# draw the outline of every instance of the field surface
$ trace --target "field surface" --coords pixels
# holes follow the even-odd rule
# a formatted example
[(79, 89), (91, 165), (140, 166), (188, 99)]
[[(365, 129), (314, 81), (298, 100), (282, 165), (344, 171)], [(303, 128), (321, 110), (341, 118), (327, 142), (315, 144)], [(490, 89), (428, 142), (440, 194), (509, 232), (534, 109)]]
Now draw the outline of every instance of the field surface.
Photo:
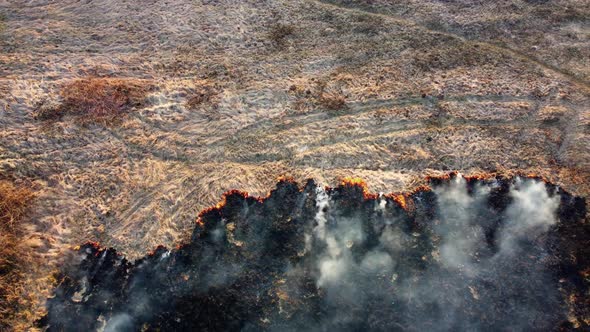
[(300, 183), (311, 177), (320, 184), (335, 186), (345, 177), (362, 177), (373, 192), (405, 192), (426, 183), (426, 176), (458, 171), (464, 174), (536, 174), (582, 198), (590, 194), (590, 2), (579, 0), (547, 1), (436, 1), (198, 0), (139, 1), (99, 0), (0, 0), (0, 179), (13, 190), (27, 188), (28, 213), (20, 218), (19, 248), (43, 264), (28, 264), (24, 299), (16, 316), (0, 316), (0, 321), (28, 325), (43, 314), (43, 304), (64, 251), (85, 241), (97, 241), (135, 259), (161, 244), (172, 248), (189, 237), (200, 210), (217, 203), (225, 190), (237, 189), (265, 196), (280, 176), (291, 176)]

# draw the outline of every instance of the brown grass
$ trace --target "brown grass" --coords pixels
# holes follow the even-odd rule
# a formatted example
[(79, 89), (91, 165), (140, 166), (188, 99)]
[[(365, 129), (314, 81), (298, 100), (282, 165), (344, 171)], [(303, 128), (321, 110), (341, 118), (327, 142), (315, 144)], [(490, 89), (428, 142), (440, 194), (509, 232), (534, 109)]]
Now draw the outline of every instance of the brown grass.
[(6, 17), (3, 13), (0, 13), (0, 33), (3, 32), (3, 31), (6, 27), (5, 23)]
[(346, 101), (345, 97), (341, 94), (332, 92), (324, 92), (319, 96), (318, 101), (319, 105), (323, 108), (330, 111), (334, 111), (341, 110), (346, 108)]
[(300, 86), (294, 84), (289, 87), (288, 92), (295, 97), (292, 107), (295, 112), (301, 113), (312, 108), (318, 108), (328, 112), (330, 114), (334, 115), (348, 108), (345, 95), (340, 88), (334, 86), (334, 84), (330, 85), (328, 81), (324, 79), (320, 79), (308, 87)]
[(86, 122), (111, 122), (119, 118), (135, 107), (138, 107), (145, 103), (146, 94), (153, 88), (144, 81), (131, 79), (90, 77), (89, 78), (77, 79), (63, 85), (60, 92), (61, 104), (55, 106), (49, 105), (49, 107), (42, 105), (38, 109), (36, 117), (45, 120), (60, 118), (66, 114), (78, 116), (81, 121)]
[(427, 72), (433, 72), (439, 70), (450, 70), (461, 67), (468, 68), (479, 67), (487, 65), (496, 65), (508, 59), (505, 55), (494, 50), (476, 43), (462, 43), (455, 41), (444, 41), (444, 44), (438, 45), (435, 48), (430, 45), (426, 45), (418, 52), (414, 58), (414, 64), (420, 71)]
[(29, 203), (33, 196), (30, 190), (23, 187), (18, 187), (7, 181), (1, 179), (0, 184), (0, 331), (12, 330), (20, 322), (27, 319), (33, 304), (31, 299), (25, 296), (26, 268), (32, 262), (32, 257), (29, 251), (22, 248), (22, 238), (23, 234), (21, 222), (26, 213)]
[(269, 39), (274, 43), (279, 46), (283, 46), (286, 40), (286, 38), (293, 35), (296, 29), (291, 25), (277, 23), (270, 28), (269, 35)]
[(186, 105), (189, 109), (194, 110), (200, 106), (204, 104), (216, 104), (218, 100), (217, 99), (219, 92), (215, 87), (211, 86), (205, 86), (195, 91), (191, 91), (187, 99)]

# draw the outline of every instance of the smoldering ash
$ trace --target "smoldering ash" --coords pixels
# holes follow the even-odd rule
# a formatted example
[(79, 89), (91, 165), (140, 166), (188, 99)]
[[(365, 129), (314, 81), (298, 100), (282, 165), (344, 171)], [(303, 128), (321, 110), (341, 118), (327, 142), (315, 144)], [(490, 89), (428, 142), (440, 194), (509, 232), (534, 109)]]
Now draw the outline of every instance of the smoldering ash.
[(264, 200), (235, 191), (226, 194), (222, 203), (201, 213), (190, 242), (174, 250), (161, 247), (138, 261), (130, 262), (112, 250), (87, 243), (69, 257), (54, 296), (48, 300), (48, 315), (39, 323), (53, 331), (102, 331), (267, 330), (271, 331), (394, 330), (436, 331), (485, 330), (568, 330), (589, 328), (590, 305), (587, 300), (590, 270), (590, 226), (584, 223), (586, 208), (584, 201), (538, 179), (520, 178), (467, 179), (457, 174), (432, 181), (431, 186), (408, 194), (370, 195), (362, 181), (349, 180), (334, 188), (323, 188), (310, 181), (302, 188), (292, 181), (284, 180)]

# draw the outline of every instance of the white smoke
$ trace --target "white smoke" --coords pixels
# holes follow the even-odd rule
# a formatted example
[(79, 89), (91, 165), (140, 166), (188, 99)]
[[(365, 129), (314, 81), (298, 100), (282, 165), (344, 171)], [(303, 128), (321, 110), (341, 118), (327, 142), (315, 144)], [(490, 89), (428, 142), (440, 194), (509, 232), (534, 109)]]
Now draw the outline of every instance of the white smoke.
[(390, 275), (393, 263), (391, 256), (385, 252), (381, 251), (372, 251), (367, 254), (363, 259), (360, 266), (362, 271), (369, 274)]
[(468, 273), (475, 273), (475, 269), (472, 263), (473, 259), (471, 255), (475, 252), (477, 247), (485, 241), (484, 234), (481, 226), (474, 222), (477, 213), (482, 210), (482, 206), (486, 203), (490, 191), (488, 187), (478, 184), (474, 189), (472, 195), (469, 194), (466, 181), (462, 175), (459, 174), (447, 184), (434, 189), (437, 196), (438, 205), (440, 213), (441, 222), (434, 227), (442, 239), (439, 249), (441, 263), (448, 268), (453, 268), (463, 270)]
[(386, 211), (387, 201), (384, 197), (383, 193), (379, 193), (379, 200), (377, 205), (376, 203), (375, 210), (381, 212)]
[(329, 197), (327, 193), (324, 188), (318, 186), (316, 189), (316, 207), (319, 209), (315, 217), (315, 220), (317, 224), (314, 229), (314, 233), (316, 237), (323, 240), (326, 236), (326, 222), (327, 224), (326, 213), (327, 209), (329, 206)]
[[(546, 232), (556, 221), (556, 213), (559, 203), (559, 197), (550, 197), (544, 182), (517, 179), (510, 189), (509, 197), (513, 199), (503, 214), (504, 225), (496, 231), (497, 251), (491, 251), (484, 232), (485, 224), (498, 218), (497, 211), (488, 208), (491, 190), (498, 188), (498, 184), (477, 183), (469, 185), (464, 177), (458, 175), (448, 183), (435, 187), (438, 217), (432, 224), (434, 250), (431, 264), (421, 277), (406, 278), (398, 284), (398, 266), (406, 254), (415, 251), (419, 241), (420, 233), (408, 233), (402, 230), (404, 221), (398, 217), (385, 218), (379, 232), (378, 245), (360, 256), (351, 254), (354, 247), (363, 243), (366, 237), (361, 226), (363, 221), (341, 216), (331, 210), (330, 199), (323, 189), (318, 189), (316, 222), (311, 243), (323, 245), (324, 250), (315, 258), (319, 272), (316, 283), (319, 288), (326, 288), (328, 299), (336, 299), (334, 303), (364, 303), (368, 294), (385, 297), (387, 303), (406, 302), (415, 305), (416, 315), (424, 314), (424, 306), (435, 304), (445, 314), (438, 318), (438, 326), (428, 328), (440, 331), (452, 330), (456, 323), (465, 319), (465, 314), (460, 310), (473, 301), (481, 301), (478, 291), (481, 281), (501, 288), (507, 274), (516, 275), (511, 270), (511, 261), (522, 248), (518, 245), (523, 239), (536, 238)], [(526, 318), (542, 314), (542, 308), (526, 301), (518, 305), (521, 311), (512, 318), (523, 320), (520, 324), (527, 326)], [(395, 294), (380, 293), (366, 276), (384, 277), (398, 286)], [(375, 212), (385, 212), (386, 199), (380, 198), (375, 205)], [(543, 280), (547, 277), (539, 271), (530, 271), (528, 277), (537, 280)], [(477, 323), (461, 322), (475, 331), (480, 328)], [(331, 319), (344, 319), (343, 313), (334, 313)], [(466, 290), (473, 298), (463, 298)], [(550, 298), (556, 294), (548, 292), (546, 297)], [(522, 276), (510, 276), (519, 280)], [(373, 230), (380, 229), (373, 224)], [(428, 254), (422, 258), (428, 260)], [(517, 295), (506, 293), (510, 297)]]
[(122, 313), (123, 314), (118, 314), (109, 319), (103, 332), (117, 332), (128, 331), (132, 325), (132, 318), (128, 314)]
[[(528, 270), (526, 276), (519, 275), (517, 260), (527, 253), (526, 241), (537, 239), (549, 230), (549, 227), (557, 222), (556, 213), (559, 203), (559, 196), (551, 197), (542, 181), (517, 179), (510, 189), (509, 196), (513, 199), (504, 212), (504, 225), (496, 230), (497, 251), (488, 253), (488, 257), (478, 257), (477, 253), (485, 251), (487, 246), (482, 223), (497, 217), (495, 211), (486, 210), (492, 186), (475, 184), (470, 193), (466, 180), (460, 175), (448, 183), (435, 189), (440, 219), (434, 229), (440, 237), (439, 251), (441, 267), (449, 271), (443, 274), (435, 273), (421, 281), (411, 280), (404, 283), (402, 293), (405, 299), (411, 301), (418, 298), (421, 303), (436, 303), (438, 308), (444, 309), (444, 316), (440, 317), (436, 329), (442, 331), (452, 330), (456, 323), (464, 319), (464, 313), (457, 311), (473, 301), (479, 302), (478, 288), (482, 282), (497, 289), (504, 289), (503, 283), (520, 283), (529, 279), (530, 285), (523, 284), (519, 287), (528, 288), (526, 292), (536, 292), (542, 288), (549, 303), (557, 295), (543, 286), (551, 280), (540, 270)], [(498, 298), (488, 298), (489, 304), (508, 299), (520, 299), (511, 304), (519, 308), (510, 319), (513, 328), (530, 326), (527, 318), (542, 316), (545, 309), (525, 298), (519, 293), (526, 291), (513, 286), (502, 291)], [(473, 299), (465, 299), (462, 295), (460, 286), (468, 279), (469, 285), (463, 285), (469, 289)], [(478, 330), (479, 326), (475, 323), (469, 329)], [(446, 289), (444, 285), (456, 285)]]
[(317, 224), (314, 228), (314, 232), (315, 240), (325, 243), (326, 251), (321, 259), (319, 259), (318, 266), (320, 275), (317, 281), (318, 288), (329, 284), (337, 282), (350, 270), (351, 260), (347, 248), (335, 236), (334, 230), (328, 228), (327, 212), (330, 204), (328, 195), (323, 188), (319, 187), (316, 190), (316, 206), (318, 209), (315, 219)]
[(380, 242), (383, 247), (389, 249), (390, 252), (399, 253), (411, 243), (409, 236), (404, 233), (399, 231), (399, 229), (395, 228), (390, 224), (386, 224), (385, 228), (381, 234), (380, 238)]
[[(365, 235), (362, 229), (362, 221), (358, 219), (338, 216), (334, 216), (334, 222), (328, 225), (328, 219), (330, 204), (329, 197), (323, 188), (317, 188), (316, 206), (318, 210), (315, 219), (317, 225), (314, 229), (315, 241), (322, 243), (325, 249), (318, 260), (319, 277), (317, 281), (317, 287), (326, 287), (343, 284), (352, 281), (357, 273), (378, 273), (387, 274), (392, 269), (393, 261), (387, 252), (377, 249), (366, 253), (358, 263), (353, 259), (352, 250), (355, 246), (361, 246), (365, 240)], [(385, 208), (386, 201), (382, 199), (377, 208)]]
[(546, 232), (549, 228), (557, 222), (556, 212), (560, 202), (557, 195), (550, 197), (544, 182), (530, 180), (524, 181), (520, 178), (517, 178), (510, 192), (513, 202), (508, 208), (506, 212), (507, 217), (507, 222), (500, 235), (500, 248), (501, 254), (507, 255), (519, 251), (519, 241), (523, 239), (533, 239)]

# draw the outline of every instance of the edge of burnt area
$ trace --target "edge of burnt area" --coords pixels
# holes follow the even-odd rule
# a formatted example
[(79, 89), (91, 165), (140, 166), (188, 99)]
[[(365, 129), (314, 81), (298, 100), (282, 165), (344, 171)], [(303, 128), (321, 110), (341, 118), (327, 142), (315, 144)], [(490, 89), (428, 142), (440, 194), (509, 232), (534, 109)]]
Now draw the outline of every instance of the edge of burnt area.
[[(573, 196), (541, 178), (536, 176), (522, 176), (546, 182), (549, 192), (560, 191), (561, 201), (558, 210), (559, 222), (550, 229), (544, 239), (548, 252), (558, 259), (548, 262), (549, 269), (556, 272), (556, 281), (565, 300), (564, 310), (577, 319), (577, 324), (566, 321), (558, 328), (566, 330), (589, 326), (584, 319), (590, 316), (590, 299), (586, 296), (590, 288), (590, 225), (584, 219), (586, 215), (586, 202), (584, 198)], [(254, 197), (245, 192), (234, 190), (223, 193), (221, 202), (199, 213), (194, 231), (190, 242), (177, 246), (175, 251), (188, 251), (196, 249), (187, 247), (197, 246), (200, 239), (206, 240), (206, 234), (217, 226), (222, 217), (232, 218), (245, 206), (259, 205), (262, 211), (276, 204), (285, 204), (292, 205), (304, 195), (309, 199), (303, 201), (315, 202), (315, 189), (317, 185), (312, 179), (308, 180), (304, 186), (299, 186), (292, 178), (281, 178), (275, 188), (266, 197)], [(426, 209), (417, 214), (431, 217), (435, 216), (436, 198), (430, 186), (419, 187), (408, 193), (393, 193), (381, 195), (369, 193), (366, 183), (359, 179), (343, 179), (339, 186), (325, 189), (333, 200), (338, 202), (338, 208), (350, 210), (372, 208), (378, 200), (384, 199), (405, 217), (407, 230), (413, 232), (421, 232), (428, 217), (421, 220), (416, 218), (416, 208)], [(471, 192), (477, 183), (495, 183), (488, 200), (488, 207), (501, 213), (510, 203), (509, 190), (515, 178), (497, 175), (489, 177), (471, 176), (464, 177)], [(127, 266), (136, 266), (143, 262), (157, 259), (169, 250), (163, 246), (159, 246), (147, 255), (133, 263), (128, 261), (113, 248), (102, 248), (99, 243), (89, 242), (77, 248), (74, 252), (82, 253), (86, 252), (97, 257), (105, 255), (105, 261), (111, 262), (100, 268), (108, 270), (116, 260)], [(297, 220), (286, 220), (286, 223), (273, 226), (279, 230), (284, 226), (286, 234), (305, 231)], [(454, 172), (444, 176), (427, 178), (431, 186), (439, 186), (460, 175)], [(77, 282), (62, 271), (58, 279), (60, 284), (64, 283), (72, 285), (65, 288), (73, 293), (78, 287), (73, 285)], [(493, 245), (493, 233), (486, 232), (486, 240)], [(281, 254), (290, 258), (294, 251), (287, 249)], [(97, 284), (108, 282), (109, 278), (92, 281)], [(46, 317), (38, 322), (41, 327), (47, 323)], [(416, 200), (431, 202), (431, 204), (415, 204)], [(313, 206), (306, 210), (316, 211), (317, 207)], [(278, 244), (288, 246), (288, 240)], [(89, 267), (79, 266), (81, 272)], [(93, 264), (90, 259), (86, 264)], [(287, 219), (279, 217), (279, 221)]]

